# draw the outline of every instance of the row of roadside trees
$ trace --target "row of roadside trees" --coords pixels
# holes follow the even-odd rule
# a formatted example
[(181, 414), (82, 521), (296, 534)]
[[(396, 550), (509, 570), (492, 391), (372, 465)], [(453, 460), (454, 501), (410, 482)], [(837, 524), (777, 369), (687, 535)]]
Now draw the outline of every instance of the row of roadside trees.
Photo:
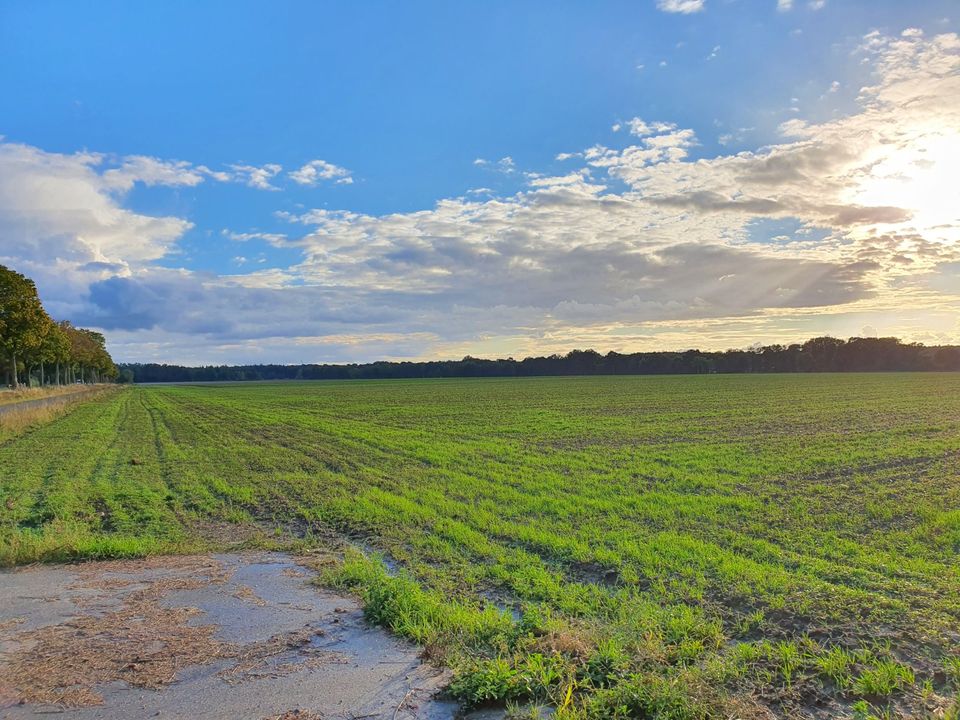
[(16, 388), (24, 384), (61, 384), (79, 382), (103, 382), (117, 378), (117, 369), (106, 349), (103, 335), (94, 331), (75, 327), (68, 321), (55, 322), (46, 312), (39, 298), (34, 281), (0, 264), (0, 358), (3, 362), (6, 384)]

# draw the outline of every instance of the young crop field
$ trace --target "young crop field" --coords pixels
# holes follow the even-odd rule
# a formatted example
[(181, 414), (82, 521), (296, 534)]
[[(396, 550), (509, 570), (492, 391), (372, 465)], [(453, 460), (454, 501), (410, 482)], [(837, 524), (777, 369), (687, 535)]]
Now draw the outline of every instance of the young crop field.
[(552, 706), (560, 718), (956, 717), (960, 666), (960, 374), (851, 374), (384, 381), (135, 387), (98, 399), (0, 444), (0, 564), (120, 556), (226, 547), (236, 542), (309, 550), (345, 540), (358, 549), (329, 564), (324, 582), (358, 593), (370, 618), (423, 645), (426, 657), (455, 669), (450, 693), (470, 705), (491, 701)]

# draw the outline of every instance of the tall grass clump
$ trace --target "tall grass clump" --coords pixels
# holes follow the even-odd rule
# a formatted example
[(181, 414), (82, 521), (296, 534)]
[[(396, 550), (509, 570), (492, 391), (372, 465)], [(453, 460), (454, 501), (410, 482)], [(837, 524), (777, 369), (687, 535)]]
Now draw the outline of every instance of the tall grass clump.
[(438, 646), (450, 651), (467, 652), (488, 651), (507, 642), (513, 631), (513, 623), (508, 614), (491, 607), (481, 609), (452, 599), (438, 592), (424, 589), (412, 578), (404, 574), (390, 575), (381, 560), (367, 557), (357, 552), (350, 552), (340, 566), (323, 574), (322, 581), (327, 584), (347, 590), (359, 596), (363, 603), (365, 616), (369, 621), (387, 627), (397, 634), (424, 645)]

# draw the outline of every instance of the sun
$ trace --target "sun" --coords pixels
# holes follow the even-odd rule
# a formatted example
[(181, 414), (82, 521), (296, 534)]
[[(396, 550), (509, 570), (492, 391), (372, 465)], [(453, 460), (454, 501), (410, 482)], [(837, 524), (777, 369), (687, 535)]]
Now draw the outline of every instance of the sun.
[(869, 173), (858, 186), (852, 199), (858, 204), (868, 206), (891, 206), (909, 210), (913, 216), (904, 225), (914, 228), (929, 240), (960, 242), (960, 176), (960, 133), (941, 131), (927, 132), (908, 145), (891, 153), (879, 156), (870, 166)]

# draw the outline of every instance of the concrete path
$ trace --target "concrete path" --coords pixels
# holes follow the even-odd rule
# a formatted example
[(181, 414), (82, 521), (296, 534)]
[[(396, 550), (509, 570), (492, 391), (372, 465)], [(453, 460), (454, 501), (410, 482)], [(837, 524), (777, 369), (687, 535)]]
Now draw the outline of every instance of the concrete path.
[(287, 556), (270, 552), (31, 567), (0, 573), (0, 718), (49, 718), (51, 713), (70, 720), (136, 720), (142, 718), (208, 718), (212, 720), (314, 718), (365, 719), (372, 718), (450, 720), (457, 714), (457, 705), (434, 697), (449, 679), (442, 671), (420, 662), (417, 648), (366, 624), (357, 602), (308, 584), (314, 573)]

